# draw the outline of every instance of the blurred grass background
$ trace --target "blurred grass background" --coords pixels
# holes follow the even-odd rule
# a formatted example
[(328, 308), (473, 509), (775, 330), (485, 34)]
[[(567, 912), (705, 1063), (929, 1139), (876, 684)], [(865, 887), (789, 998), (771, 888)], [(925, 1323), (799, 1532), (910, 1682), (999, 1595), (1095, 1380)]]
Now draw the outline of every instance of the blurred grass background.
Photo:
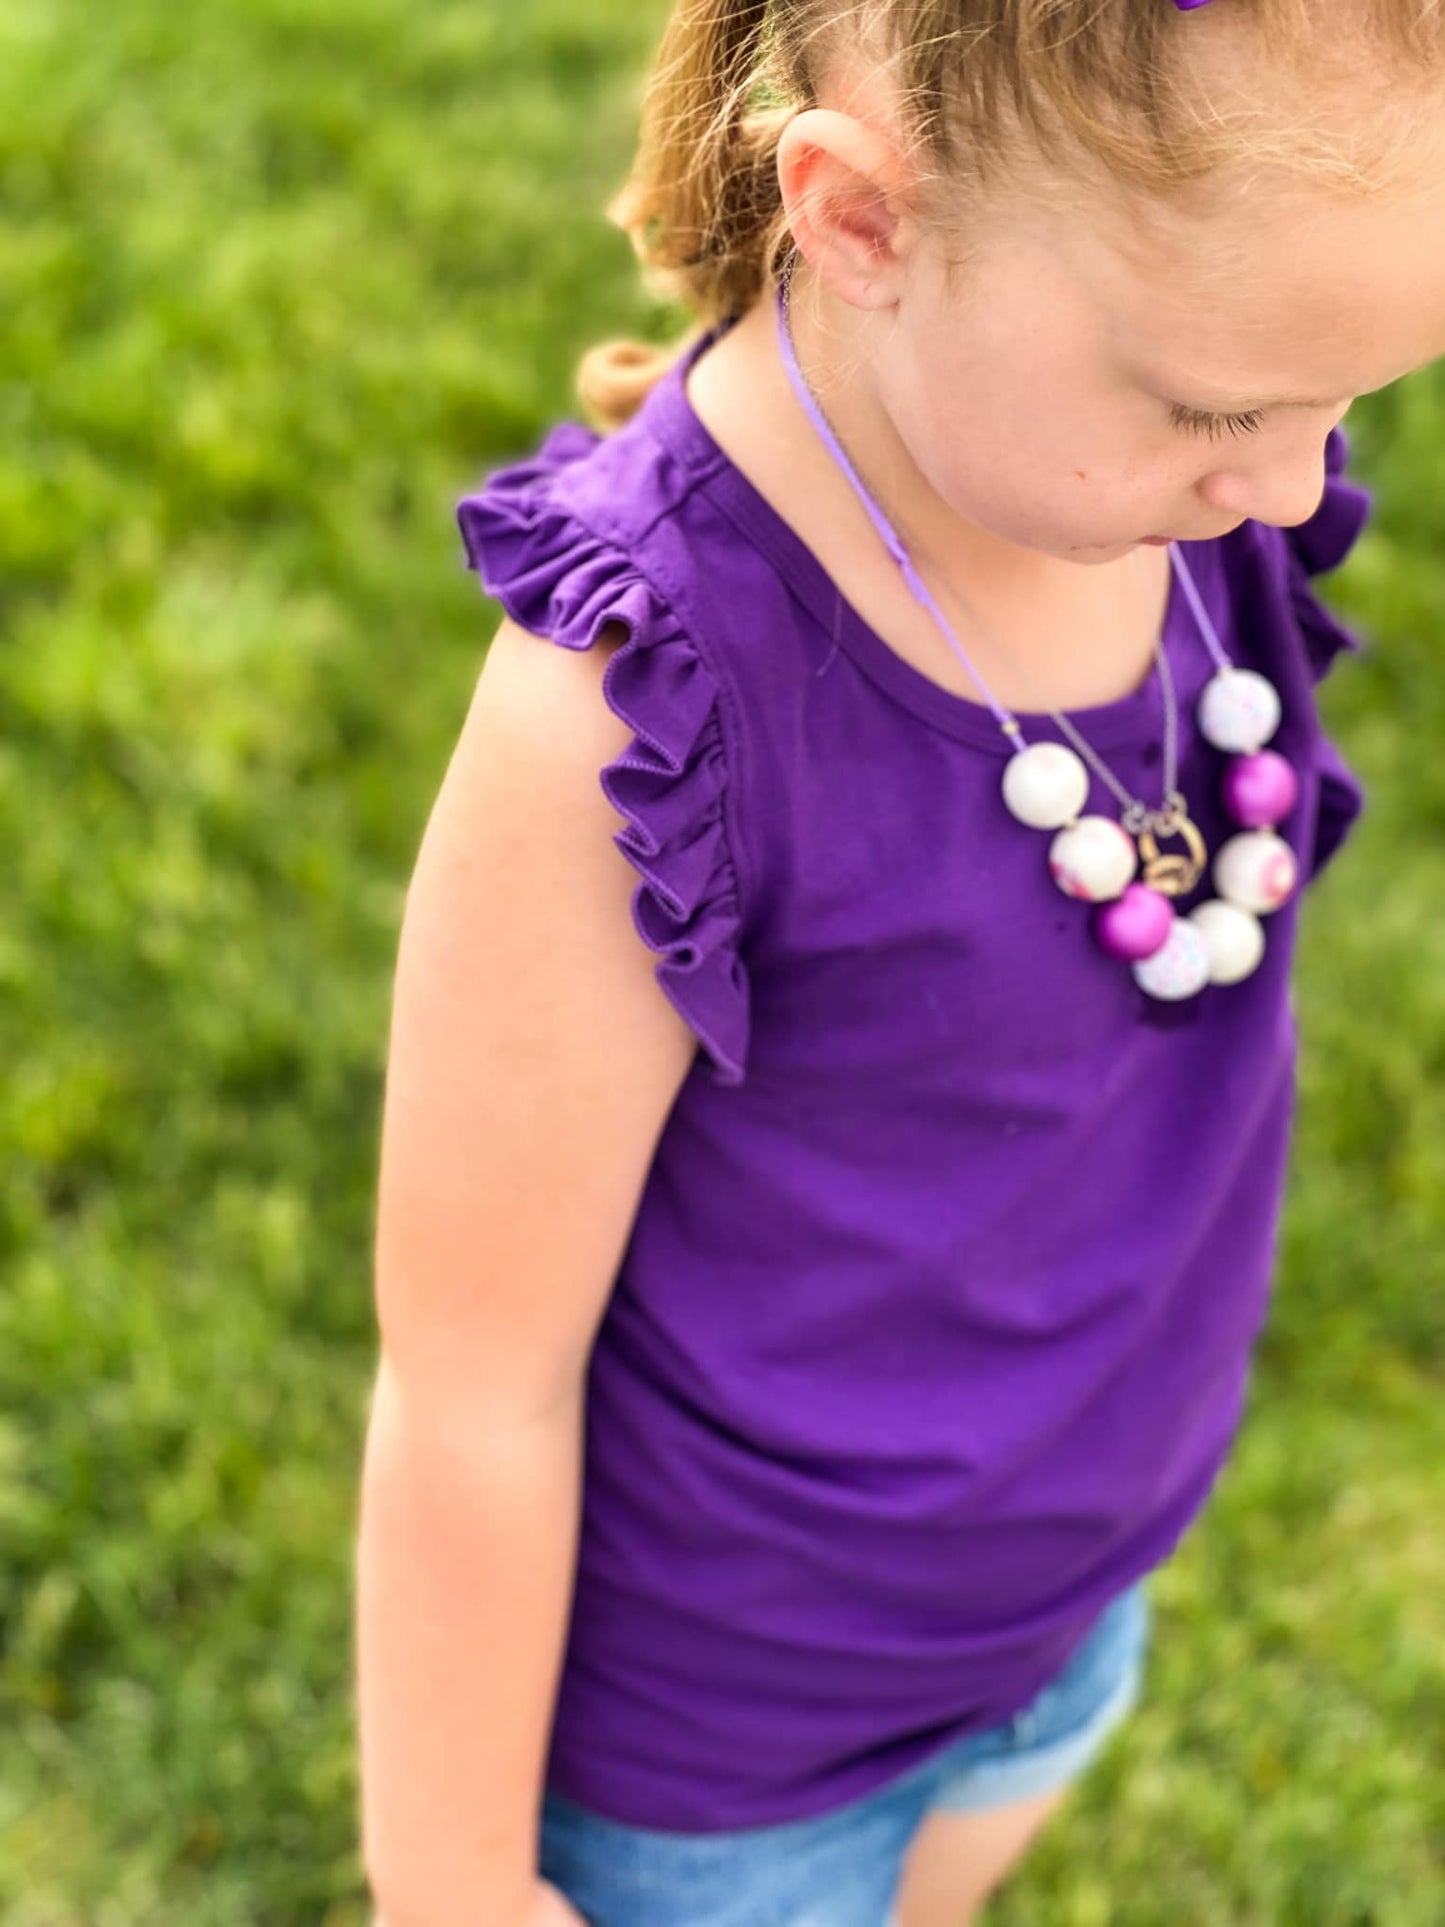
[[(2, 0), (0, 18), (0, 810), (11, 881), (0, 937), (0, 1258), (1, 1918), (12, 1927), (362, 1927), (351, 1664), (353, 1508), (375, 1347), (370, 1274), (373, 1191), (391, 974), (405, 882), (496, 615), (461, 564), (454, 499), (573, 406), (569, 374), (582, 348), (613, 332), (665, 339), (679, 320), (651, 309), (601, 204), (626, 167), (642, 71), (666, 9), (589, 1), (218, 0), (184, 11), (161, 0)], [(1371, 791), (1366, 823), (1309, 903), (1298, 997), (1305, 1038), (1295, 1179), (1248, 1423), (1207, 1514), (1153, 1584), (1157, 1629), (1148, 1700), (989, 1916), (1011, 1926), (1445, 1922), (1445, 1400), (1445, 756), (1444, 371), (1428, 371), (1351, 410), (1356, 472), (1378, 492), (1373, 530), (1324, 592), (1370, 643), (1323, 690), (1327, 718)]]

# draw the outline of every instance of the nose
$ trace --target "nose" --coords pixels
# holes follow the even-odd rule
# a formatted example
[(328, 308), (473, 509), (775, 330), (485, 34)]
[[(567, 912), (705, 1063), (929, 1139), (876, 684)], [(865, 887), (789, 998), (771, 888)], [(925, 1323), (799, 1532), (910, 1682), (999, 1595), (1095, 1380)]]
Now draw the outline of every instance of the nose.
[(1283, 528), (1305, 522), (1318, 510), (1324, 498), (1326, 478), (1323, 444), (1317, 445), (1307, 457), (1281, 463), (1276, 459), (1262, 463), (1258, 472), (1219, 473), (1202, 484), (1202, 491), (1215, 509), (1240, 521), (1247, 518)]

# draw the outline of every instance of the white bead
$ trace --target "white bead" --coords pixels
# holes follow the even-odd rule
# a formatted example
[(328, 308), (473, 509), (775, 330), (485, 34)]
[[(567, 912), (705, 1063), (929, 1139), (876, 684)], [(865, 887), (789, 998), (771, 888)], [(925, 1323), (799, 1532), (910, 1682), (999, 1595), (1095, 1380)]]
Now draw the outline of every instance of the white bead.
[(1297, 883), (1297, 863), (1291, 847), (1273, 831), (1259, 830), (1238, 834), (1223, 844), (1213, 863), (1213, 878), (1218, 895), (1257, 915), (1269, 914), (1292, 897)]
[(1215, 898), (1201, 903), (1190, 913), (1189, 920), (1201, 931), (1208, 949), (1210, 982), (1217, 985), (1235, 984), (1251, 975), (1263, 957), (1266, 941), (1263, 926), (1254, 914), (1238, 905)]
[(1141, 990), (1161, 1001), (1181, 1001), (1198, 993), (1209, 982), (1210, 954), (1204, 936), (1188, 918), (1176, 918), (1166, 942), (1158, 953), (1130, 965), (1132, 973)]
[(1137, 845), (1119, 823), (1100, 815), (1087, 815), (1069, 827), (1060, 830), (1051, 843), (1049, 860), (1051, 874), (1060, 891), (1073, 898), (1096, 903), (1117, 899), (1134, 876), (1138, 865)]
[(1056, 829), (1072, 820), (1086, 802), (1089, 789), (1089, 774), (1081, 758), (1070, 748), (1062, 744), (1040, 743), (1011, 755), (1003, 776), (1003, 793), (1007, 807), (1017, 820), (1035, 829)]
[(1228, 670), (1215, 675), (1202, 690), (1196, 713), (1201, 732), (1212, 746), (1229, 753), (1254, 754), (1274, 736), (1281, 718), (1281, 700), (1271, 681), (1252, 670)]

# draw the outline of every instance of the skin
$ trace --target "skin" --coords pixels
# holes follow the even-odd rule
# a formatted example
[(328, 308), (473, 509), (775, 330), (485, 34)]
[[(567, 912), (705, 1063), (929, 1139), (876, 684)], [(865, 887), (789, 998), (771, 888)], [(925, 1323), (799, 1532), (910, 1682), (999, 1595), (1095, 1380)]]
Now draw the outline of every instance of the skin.
[[(1323, 497), (1325, 439), (1357, 395), (1385, 387), (1445, 353), (1445, 144), (1438, 105), (1426, 113), (1388, 192), (1349, 202), (1281, 174), (1207, 182), (1197, 216), (1094, 197), (1070, 207), (1064, 195), (1020, 201), (1001, 214), (969, 284), (949, 285), (946, 243), (920, 214), (900, 141), (870, 70), (840, 68), (783, 132), (778, 173), (799, 256), (793, 286), (793, 334), (801, 368), (835, 432), (998, 697), (1011, 708), (1084, 711), (1138, 689), (1151, 666), (1171, 578), (1168, 550), (1137, 546), (1148, 534), (1207, 541), (1251, 518), (1286, 528), (1309, 518)], [(914, 668), (968, 701), (984, 695), (912, 598), (786, 380), (770, 297), (742, 318), (690, 371), (687, 395), (709, 433), (821, 561), (843, 598)], [(901, 1927), (966, 1927), (1067, 1797), (1063, 1791), (980, 1813), (930, 1815), (910, 1846), (896, 1906)], [(1251, 431), (1218, 423), (1214, 435), (1174, 425), (1169, 404), (1233, 415), (1280, 396), (1300, 403), (1267, 407)]]
[[(1281, 171), (1207, 183), (1191, 216), (1091, 194), (1022, 196), (995, 212), (983, 253), (966, 280), (949, 283), (946, 238), (930, 218), (874, 66), (838, 64), (782, 135), (778, 175), (798, 250), (791, 307), (798, 363), (860, 476), (908, 545), (918, 568), (999, 699), (1016, 708), (1088, 708), (1136, 689), (1147, 674), (1170, 586), (1168, 550), (1138, 546), (1147, 535), (1207, 541), (1251, 518), (1284, 527), (1307, 520), (1323, 497), (1325, 439), (1357, 395), (1387, 386), (1445, 353), (1445, 159), (1444, 116), (1434, 113), (1385, 194), (1348, 201)], [(693, 369), (688, 396), (714, 437), (809, 544), (861, 615), (922, 672), (969, 699), (983, 697), (929, 617), (909, 596), (847, 482), (826, 453), (785, 378), (770, 297), (742, 319)], [(1265, 408), (1255, 426), (1216, 424), (1212, 434), (1174, 424), (1169, 404), (1229, 414), (1286, 395), (1310, 404)]]

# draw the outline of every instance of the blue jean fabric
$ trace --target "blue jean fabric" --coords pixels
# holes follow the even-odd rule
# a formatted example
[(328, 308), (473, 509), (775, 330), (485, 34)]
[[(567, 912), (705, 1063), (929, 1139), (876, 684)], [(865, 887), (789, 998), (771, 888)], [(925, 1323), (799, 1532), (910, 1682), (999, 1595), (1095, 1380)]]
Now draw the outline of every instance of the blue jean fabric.
[(897, 1927), (893, 1908), (908, 1844), (931, 1810), (963, 1811), (1008, 1804), (1064, 1786), (1081, 1773), (1130, 1710), (1141, 1690), (1150, 1623), (1149, 1602), (1141, 1580), (1111, 1601), (1067, 1663), (1026, 1708), (999, 1727), (965, 1737), (879, 1789), (821, 1815), (774, 1825), (708, 1834), (667, 1832), (622, 1824), (547, 1791), (541, 1816), (540, 1870), (595, 1927)]

